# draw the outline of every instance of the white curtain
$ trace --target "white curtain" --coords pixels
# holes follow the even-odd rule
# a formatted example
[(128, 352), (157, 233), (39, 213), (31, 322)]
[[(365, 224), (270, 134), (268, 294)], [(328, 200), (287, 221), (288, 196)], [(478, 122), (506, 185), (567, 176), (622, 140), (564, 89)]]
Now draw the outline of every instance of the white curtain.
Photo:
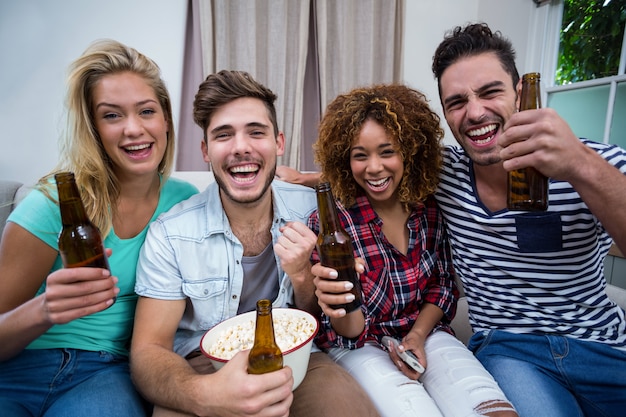
[(277, 0), (213, 0), (200, 2), (200, 22), (202, 38), (203, 67), (206, 75), (225, 69), (247, 71), (257, 80), (272, 90), (278, 97), (276, 104), (279, 128), (285, 133), (286, 139), (285, 154), (279, 162), (288, 165), (300, 160), (300, 146), (297, 146), (302, 126), (302, 117), (303, 95), (296, 93), (303, 91), (304, 77), (308, 37), (309, 9), (309, 1)]
[[(316, 138), (320, 115), (326, 106), (336, 95), (358, 86), (401, 81), (402, 39), (404, 0), (191, 0), (190, 14), (186, 50), (193, 50), (201, 54), (203, 78), (184, 82), (185, 88), (193, 88), (193, 92), (183, 93), (184, 101), (194, 96), (198, 85), (207, 75), (223, 69), (244, 70), (277, 94), (278, 98), (276, 104), (279, 127), (286, 135), (286, 151), (279, 163), (306, 170), (314, 169), (311, 147)], [(198, 170), (195, 159), (190, 161), (189, 156), (199, 155), (197, 140), (190, 141), (185, 137), (180, 137), (177, 170)], [(190, 103), (182, 103), (181, 123), (189, 123)], [(192, 67), (194, 61), (186, 56), (185, 66)], [(192, 77), (194, 72), (185, 70), (185, 78)], [(181, 126), (180, 133), (194, 129)], [(185, 151), (190, 145), (195, 148), (191, 151)]]
[(402, 60), (402, 40), (404, 0), (352, 0), (348, 1), (324, 0), (315, 0), (315, 6), (318, 46), (319, 72), (321, 91), (321, 102), (324, 107), (339, 94), (347, 92), (352, 88), (380, 83), (398, 82), (401, 78)]

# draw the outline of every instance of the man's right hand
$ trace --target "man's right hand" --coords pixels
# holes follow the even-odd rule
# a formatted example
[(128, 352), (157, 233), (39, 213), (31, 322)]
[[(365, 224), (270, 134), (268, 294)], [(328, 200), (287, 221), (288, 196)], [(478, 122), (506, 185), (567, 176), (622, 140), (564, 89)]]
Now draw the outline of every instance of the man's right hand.
[(247, 373), (248, 356), (249, 350), (239, 352), (217, 372), (206, 376), (211, 379), (206, 386), (207, 394), (205, 398), (210, 399), (205, 408), (206, 414), (200, 415), (215, 415), (232, 417), (237, 416), (284, 417), (289, 416), (289, 409), (293, 400), (293, 378), (291, 368), (287, 367), (267, 374), (255, 375)]

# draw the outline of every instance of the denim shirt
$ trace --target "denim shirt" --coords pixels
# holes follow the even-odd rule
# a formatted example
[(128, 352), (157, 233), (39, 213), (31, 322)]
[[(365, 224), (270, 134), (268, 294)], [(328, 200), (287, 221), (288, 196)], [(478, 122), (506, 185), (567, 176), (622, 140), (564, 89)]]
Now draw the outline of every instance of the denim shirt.
[[(214, 182), (204, 191), (178, 204), (158, 218), (150, 227), (138, 263), (135, 291), (141, 296), (165, 300), (177, 300), (186, 299), (187, 305), (176, 336), (174, 350), (182, 356), (198, 349), (201, 337), (206, 331), (220, 322), (237, 314), (243, 283), (243, 245), (233, 233), (221, 203), (218, 185)], [(274, 215), (271, 232), (274, 245), (280, 235), (280, 227), (291, 221), (299, 221), (306, 224), (308, 217), (316, 207), (316, 197), (313, 189), (274, 180), (272, 186)], [(289, 278), (282, 268), (279, 258), (275, 255), (280, 286), (277, 298), (273, 303), (274, 307), (292, 306), (294, 301), (293, 287)]]

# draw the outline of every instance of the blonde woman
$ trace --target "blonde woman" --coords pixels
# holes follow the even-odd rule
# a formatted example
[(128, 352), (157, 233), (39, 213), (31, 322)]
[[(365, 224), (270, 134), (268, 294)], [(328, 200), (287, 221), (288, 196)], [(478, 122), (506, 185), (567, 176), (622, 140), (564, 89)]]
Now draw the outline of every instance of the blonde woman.
[[(173, 163), (175, 138), (170, 99), (158, 67), (154, 62), (134, 49), (112, 40), (94, 42), (70, 67), (67, 100), (67, 131), (62, 143), (61, 159), (56, 169), (40, 181), (9, 217), (0, 245), (0, 407), (5, 414), (13, 416), (135, 416), (144, 414), (145, 405), (131, 382), (128, 365), (128, 353), (136, 300), (134, 289), (136, 263), (148, 226), (160, 213), (197, 192), (193, 185), (168, 178)], [(89, 216), (102, 232), (105, 247), (111, 249), (109, 260), (111, 271), (95, 268), (63, 269), (56, 242), (61, 224), (53, 173), (73, 170)]]

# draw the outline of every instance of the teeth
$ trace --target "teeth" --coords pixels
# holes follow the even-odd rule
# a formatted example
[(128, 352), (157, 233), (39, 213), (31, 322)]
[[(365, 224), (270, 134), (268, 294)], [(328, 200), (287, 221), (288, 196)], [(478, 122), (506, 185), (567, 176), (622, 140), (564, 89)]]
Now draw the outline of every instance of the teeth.
[(467, 132), (468, 136), (478, 136), (486, 134), (496, 129), (497, 125), (495, 124), (491, 124), (478, 129), (471, 130)]
[(152, 145), (150, 144), (143, 144), (139, 145), (136, 145), (126, 146), (125, 149), (131, 151), (135, 151), (145, 149), (150, 147)]
[(383, 178), (385, 179), (375, 180), (368, 180), (368, 184), (369, 183), (373, 186), (378, 187), (376, 186), (380, 186), (383, 184), (387, 181), (387, 178)]
[(246, 173), (255, 172), (258, 170), (256, 165), (251, 164), (249, 165), (238, 166), (231, 169), (232, 174), (233, 173)]

